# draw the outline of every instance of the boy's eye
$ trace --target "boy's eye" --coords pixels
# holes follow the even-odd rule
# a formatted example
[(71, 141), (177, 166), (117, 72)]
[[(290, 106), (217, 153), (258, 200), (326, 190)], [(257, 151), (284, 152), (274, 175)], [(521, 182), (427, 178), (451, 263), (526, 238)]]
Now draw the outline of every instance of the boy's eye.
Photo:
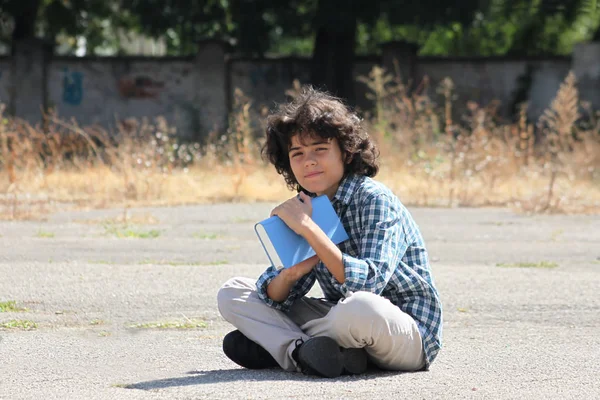
[(302, 154), (303, 153), (294, 153), (293, 155), (292, 153), (292, 158), (293, 158)]
[(327, 150), (327, 148), (317, 148), (316, 150), (318, 151)]

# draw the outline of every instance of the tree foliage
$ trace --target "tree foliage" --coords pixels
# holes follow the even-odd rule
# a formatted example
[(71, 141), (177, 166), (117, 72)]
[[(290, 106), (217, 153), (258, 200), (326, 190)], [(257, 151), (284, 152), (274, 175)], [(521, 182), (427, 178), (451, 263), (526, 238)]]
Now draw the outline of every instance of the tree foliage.
[(200, 40), (208, 38), (217, 38), (229, 40), (233, 29), (233, 23), (230, 17), (230, 6), (227, 0), (132, 0), (123, 2), (121, 7), (131, 15), (136, 17), (137, 29), (141, 32), (154, 37), (164, 36), (167, 41), (168, 54), (193, 54), (196, 50), (196, 45)]
[(135, 26), (133, 18), (121, 12), (119, 0), (1, 0), (0, 17), (5, 23), (12, 25), (12, 34), (3, 40), (12, 43), (16, 41), (32, 38), (40, 38), (54, 44), (62, 37), (68, 45), (74, 48), (78, 37), (85, 38), (88, 47), (93, 54), (96, 48), (103, 46), (118, 46), (117, 42), (107, 43), (115, 37), (110, 28), (117, 26), (132, 30)]
[(467, 55), (569, 53), (576, 42), (593, 38), (600, 41), (600, 0), (422, 0), (415, 2), (392, 0), (292, 0), (284, 2), (275, 0), (0, 0), (0, 16), (13, 27), (11, 34), (0, 38), (4, 43), (30, 37), (39, 37), (56, 42), (59, 38), (74, 45), (77, 37), (85, 37), (89, 53), (93, 54), (103, 47), (119, 47), (114, 31), (120, 28), (166, 39), (169, 54), (193, 54), (199, 40), (209, 37), (229, 41), (243, 54), (260, 56), (269, 53), (299, 54), (310, 55), (315, 51), (318, 30), (353, 30), (356, 48), (359, 53), (376, 53), (382, 41), (405, 40), (419, 44), (422, 54)]
[(198, 41), (207, 38), (218, 38), (230, 42), (238, 53), (260, 57), (270, 52), (301, 53), (312, 56), (311, 81), (351, 101), (353, 84), (351, 67), (356, 53), (377, 53), (383, 42), (395, 40), (409, 41), (418, 45), (422, 54), (453, 55), (497, 55), (568, 54), (576, 42), (594, 37), (600, 40), (600, 0), (427, 0), (411, 1), (389, 0), (70, 0), (1, 0), (1, 15), (13, 22), (12, 41), (33, 37), (42, 37), (53, 43), (62, 42), (75, 49), (79, 38), (85, 38), (88, 54), (98, 54), (105, 48), (120, 48), (118, 30), (130, 31), (166, 39), (168, 55), (196, 54)]

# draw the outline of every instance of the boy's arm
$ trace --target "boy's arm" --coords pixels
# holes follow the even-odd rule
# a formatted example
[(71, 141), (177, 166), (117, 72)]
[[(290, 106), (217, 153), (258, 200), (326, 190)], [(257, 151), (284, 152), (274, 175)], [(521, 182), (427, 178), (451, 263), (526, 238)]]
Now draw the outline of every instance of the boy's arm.
[(349, 291), (367, 291), (380, 294), (386, 286), (403, 256), (408, 248), (408, 243), (404, 227), (406, 216), (402, 209), (384, 194), (373, 194), (360, 205), (359, 220), (355, 222), (360, 224), (359, 257), (353, 257), (342, 252), (313, 221), (311, 217), (312, 209), (310, 198), (300, 192), (299, 197), (290, 199), (272, 211), (272, 215), (278, 215), (293, 230), (304, 237), (333, 276), (331, 283), (344, 295)]
[[(315, 256), (306, 261), (288, 269), (279, 271), (273, 266), (269, 267), (258, 279), (256, 284), (258, 296), (268, 305), (273, 308), (283, 311), (288, 311), (295, 300), (305, 295), (313, 287), (316, 277), (312, 269), (317, 261)], [(300, 274), (301, 270), (308, 270), (308, 273)]]
[(277, 302), (283, 302), (289, 295), (291, 290), (295, 285), (299, 279), (311, 272), (315, 265), (317, 264), (318, 260), (317, 256), (314, 256), (290, 268), (281, 270), (279, 274), (267, 285), (267, 294), (269, 298)]
[[(386, 195), (377, 194), (370, 197), (360, 206), (360, 230), (361, 234), (358, 242), (359, 248), (358, 258), (347, 254), (343, 254), (343, 258), (346, 280), (339, 288), (342, 292), (349, 291), (367, 291), (379, 294), (384, 290), (409, 246), (409, 238), (404, 227), (408, 223), (406, 214), (401, 207)], [(406, 276), (407, 281), (412, 277)]]
[(404, 214), (385, 196), (374, 194), (361, 205), (360, 218), (361, 224), (360, 228), (361, 234), (359, 241), (359, 256), (355, 257), (342, 253), (316, 224), (307, 223), (303, 235), (332, 274), (334, 278), (331, 283), (344, 295), (349, 291), (367, 291), (380, 294), (386, 286), (400, 260), (408, 247), (407, 238), (404, 229)]

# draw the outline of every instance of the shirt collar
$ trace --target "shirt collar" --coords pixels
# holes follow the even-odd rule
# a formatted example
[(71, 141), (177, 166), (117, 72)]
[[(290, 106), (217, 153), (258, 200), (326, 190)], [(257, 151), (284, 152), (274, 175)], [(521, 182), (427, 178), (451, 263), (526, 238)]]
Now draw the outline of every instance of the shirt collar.
[(361, 176), (353, 175), (348, 175), (342, 179), (336, 193), (332, 199), (337, 200), (347, 205), (349, 203), (356, 188), (361, 179)]

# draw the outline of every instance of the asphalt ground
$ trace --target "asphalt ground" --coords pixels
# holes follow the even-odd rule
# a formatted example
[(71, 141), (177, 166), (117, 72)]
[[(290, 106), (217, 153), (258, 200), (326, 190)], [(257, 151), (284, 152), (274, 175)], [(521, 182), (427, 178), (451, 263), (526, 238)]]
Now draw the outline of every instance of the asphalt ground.
[[(228, 360), (221, 351), (222, 337), (233, 328), (219, 316), (216, 305), (216, 294), (221, 284), (233, 276), (257, 277), (268, 263), (253, 230), (253, 223), (267, 216), (274, 204), (261, 203), (134, 209), (127, 211), (133, 222), (127, 228), (114, 222), (125, 210), (72, 211), (54, 214), (45, 222), (0, 222), (0, 305), (13, 300), (22, 311), (0, 312), (0, 399), (332, 399), (412, 398), (419, 399), (600, 399), (600, 216), (526, 216), (502, 209), (410, 209), (421, 228), (430, 253), (434, 275), (444, 306), (444, 347), (428, 372), (404, 373), (369, 371), (366, 375), (329, 380), (276, 370), (246, 371)], [(321, 293), (316, 286), (311, 295)]]

